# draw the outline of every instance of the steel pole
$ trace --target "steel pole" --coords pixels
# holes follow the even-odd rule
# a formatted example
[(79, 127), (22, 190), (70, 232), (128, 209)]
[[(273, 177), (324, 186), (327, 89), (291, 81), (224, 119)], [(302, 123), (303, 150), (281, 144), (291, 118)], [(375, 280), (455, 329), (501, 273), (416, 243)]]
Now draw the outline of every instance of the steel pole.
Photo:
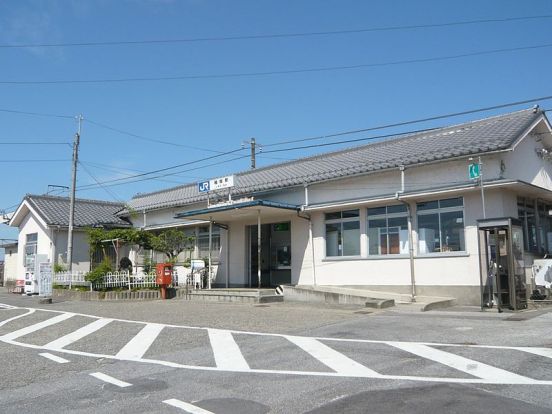
[(258, 284), (259, 290), (261, 287), (261, 266), (262, 262), (261, 255), (262, 251), (261, 246), (261, 212), (259, 208), (258, 212), (257, 223), (257, 228), (258, 232), (257, 239), (258, 246), (257, 247), (257, 261), (258, 271), (257, 269)]
[(77, 116), (78, 124), (78, 131), (75, 135), (73, 147), (72, 168), (72, 183), (70, 200), (69, 217), (68, 231), (67, 254), (68, 269), (70, 273), (72, 270), (73, 244), (74, 213), (75, 207), (76, 181), (77, 175), (78, 151), (80, 140), (81, 131), (82, 115)]

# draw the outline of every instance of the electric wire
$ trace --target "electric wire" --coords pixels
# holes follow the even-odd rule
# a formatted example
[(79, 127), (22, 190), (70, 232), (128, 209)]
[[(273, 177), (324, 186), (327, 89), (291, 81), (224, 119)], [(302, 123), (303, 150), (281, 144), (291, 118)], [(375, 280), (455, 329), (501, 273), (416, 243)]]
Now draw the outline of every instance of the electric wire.
[(120, 134), (142, 140), (171, 146), (197, 150), (213, 153), (223, 154), (223, 152), (190, 145), (154, 138), (152, 138), (137, 134), (117, 128), (92, 120), (88, 118), (85, 118), (84, 121), (96, 126), (119, 133)]
[(428, 24), (403, 25), (352, 29), (306, 32), (299, 32), (243, 35), (239, 36), (223, 36), (188, 38), (162, 39), (151, 39), (120, 41), (98, 41), (82, 42), (48, 43), (6, 44), (0, 44), (0, 48), (10, 49), (21, 48), (75, 47), (106, 46), (139, 45), (204, 42), (251, 40), (289, 38), (295, 38), (319, 36), (343, 35), (376, 32), (383, 32), (446, 27), (468, 25), (492, 23), (501, 23), (552, 18), (552, 15), (535, 15), (527, 16), (483, 19), (465, 20)]
[(422, 118), (411, 120), (398, 122), (371, 127), (344, 131), (333, 133), (304, 138), (294, 139), (290, 139), (262, 145), (263, 148), (301, 142), (319, 140), (353, 134), (397, 127), (438, 120), (484, 112), (500, 109), (543, 101), (552, 100), (552, 94), (544, 96), (500, 104), (468, 110)]
[(160, 81), (190, 80), (205, 79), (220, 79), (258, 77), (307, 73), (313, 73), (330, 72), (380, 67), (397, 66), (406, 64), (425, 63), (451, 60), (479, 56), (548, 48), (552, 48), (552, 43), (506, 48), (493, 49), (442, 56), (410, 59), (382, 62), (336, 66), (314, 67), (309, 68), (267, 71), (211, 74), (184, 75), (176, 76), (127, 77), (123, 78), (83, 79), (32, 80), (24, 80), (20, 81), (12, 80), (0, 80), (0, 84), (9, 85), (32, 85), (65, 84), (90, 84), (113, 83), (143, 82)]
[[(238, 157), (205, 165), (184, 170), (173, 173), (167, 173), (153, 177), (139, 178), (131, 181), (114, 183), (110, 182), (106, 185), (105, 181), (101, 183), (108, 187), (116, 186), (151, 180), (164, 177), (171, 176), (179, 173), (191, 171), (195, 171), (200, 169), (207, 168), (213, 166), (217, 166), (224, 163), (227, 163), (246, 158), (249, 158), (249, 155), (244, 155)], [(98, 188), (97, 186), (92, 185), (88, 186), (77, 187), (77, 191), (84, 191)]]
[(124, 203), (124, 201), (113, 192), (113, 191), (106, 187), (102, 185), (98, 179), (94, 176), (83, 163), (79, 161), (78, 163), (83, 169), (96, 183), (101, 188), (115, 200), (119, 202)]
[(34, 112), (15, 110), (10, 109), (0, 108), (0, 112), (16, 114), (22, 115), (26, 115), (44, 117), (58, 118), (71, 119), (76, 119), (76, 116), (64, 115), (55, 114), (47, 113)]
[[(167, 171), (174, 169), (183, 167), (221, 157), (222, 156), (233, 154), (243, 150), (243, 147), (238, 149), (234, 150), (204, 158), (159, 169), (142, 173), (131, 175), (133, 176), (103, 181), (102, 180), (101, 184), (110, 184), (116, 182), (125, 181), (131, 179), (138, 178)], [(157, 176), (155, 178), (170, 176), (183, 172), (189, 171), (190, 170), (186, 170), (182, 171), (173, 172), (168, 174)], [(231, 160), (223, 160), (211, 165), (208, 166), (217, 165), (230, 161)], [(203, 168), (206, 166), (201, 166), (197, 168)], [(84, 186), (80, 189), (88, 187)], [(244, 157), (250, 157), (248, 155)]]

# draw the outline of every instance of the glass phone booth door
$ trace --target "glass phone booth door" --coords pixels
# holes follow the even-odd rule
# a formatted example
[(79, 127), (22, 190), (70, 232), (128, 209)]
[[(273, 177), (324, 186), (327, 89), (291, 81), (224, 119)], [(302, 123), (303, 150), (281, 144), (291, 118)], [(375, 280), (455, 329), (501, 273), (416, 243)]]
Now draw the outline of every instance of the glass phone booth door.
[(527, 308), (527, 293), (523, 255), (523, 233), (520, 221), (511, 217), (503, 219), (478, 220), (480, 257), (481, 302), (482, 309), (496, 307), (500, 313), (503, 309), (518, 310)]

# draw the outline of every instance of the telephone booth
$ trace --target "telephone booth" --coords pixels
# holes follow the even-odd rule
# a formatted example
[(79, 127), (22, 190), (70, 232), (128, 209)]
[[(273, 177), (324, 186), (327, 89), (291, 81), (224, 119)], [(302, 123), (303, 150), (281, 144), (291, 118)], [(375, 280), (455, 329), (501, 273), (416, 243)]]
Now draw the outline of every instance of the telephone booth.
[(527, 305), (527, 291), (525, 271), (523, 256), (523, 231), (520, 220), (513, 218), (499, 218), (495, 219), (478, 220), (478, 228), (480, 259), (481, 308), (496, 308), (501, 313), (503, 309), (518, 310), (525, 309)]

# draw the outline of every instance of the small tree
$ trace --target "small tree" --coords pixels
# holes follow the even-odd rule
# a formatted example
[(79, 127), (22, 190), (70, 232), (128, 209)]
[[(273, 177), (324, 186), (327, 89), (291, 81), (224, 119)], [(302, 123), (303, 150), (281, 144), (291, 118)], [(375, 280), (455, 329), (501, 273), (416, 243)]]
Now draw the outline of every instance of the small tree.
[(193, 248), (195, 237), (186, 235), (183, 231), (176, 229), (170, 229), (164, 231), (159, 234), (152, 237), (150, 241), (151, 247), (155, 250), (163, 253), (167, 256), (168, 262), (175, 264), (179, 254), (184, 251)]

